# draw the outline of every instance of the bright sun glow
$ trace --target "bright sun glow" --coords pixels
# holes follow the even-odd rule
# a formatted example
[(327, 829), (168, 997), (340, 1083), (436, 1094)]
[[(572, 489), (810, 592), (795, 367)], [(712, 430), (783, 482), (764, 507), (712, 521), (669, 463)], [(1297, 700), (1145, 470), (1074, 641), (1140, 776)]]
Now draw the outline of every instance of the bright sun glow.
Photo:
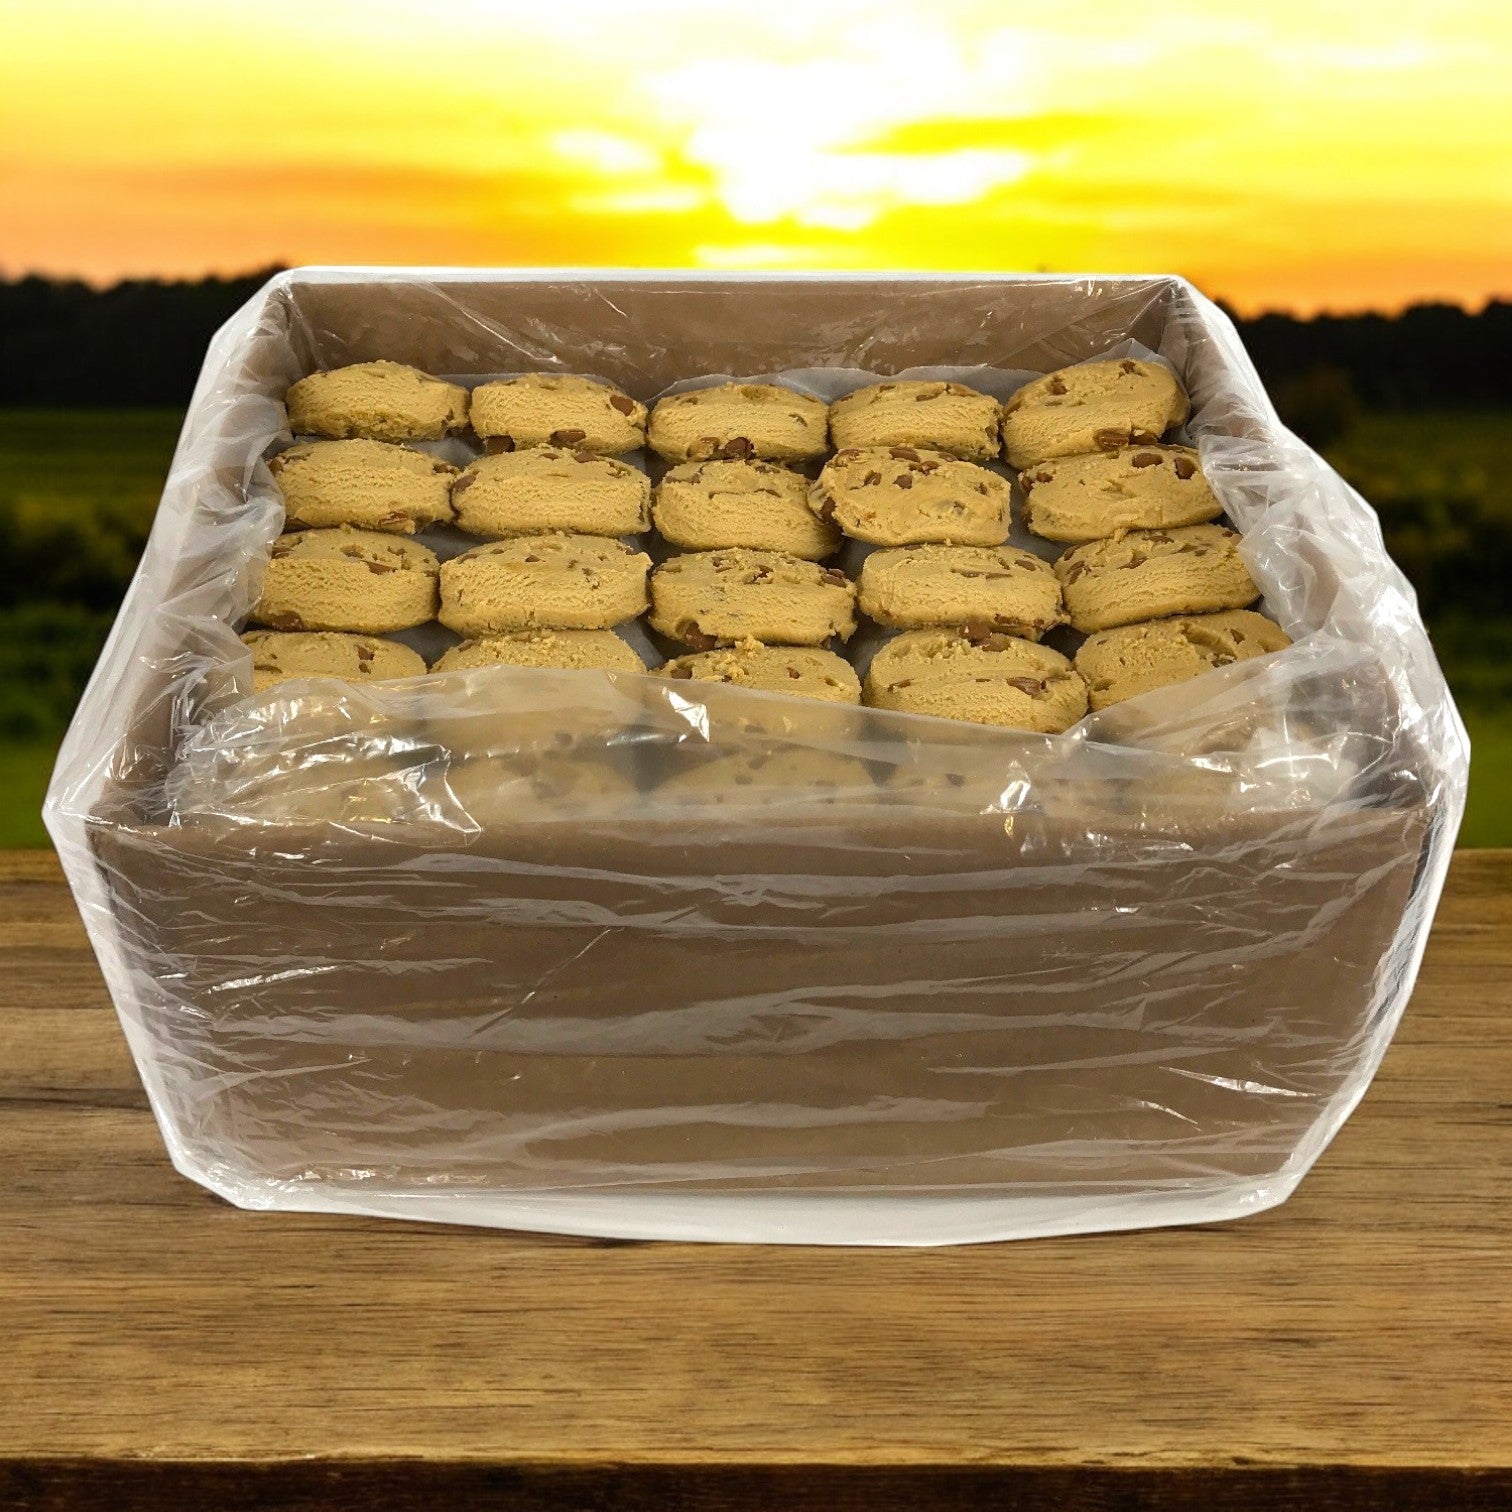
[(1499, 1), (1172, 0), (1154, 28), (1118, 0), (1064, 0), (1032, 13), (985, 0), (653, 0), (643, 4), (472, 0), (423, 7), (396, 0), (140, 0), (0, 0), (0, 203), (5, 206), (4, 270), (76, 271), (92, 278), (241, 270), (275, 261), (952, 268), (1183, 272), (1242, 307), (1346, 308), (1512, 292), (1512, 8)]

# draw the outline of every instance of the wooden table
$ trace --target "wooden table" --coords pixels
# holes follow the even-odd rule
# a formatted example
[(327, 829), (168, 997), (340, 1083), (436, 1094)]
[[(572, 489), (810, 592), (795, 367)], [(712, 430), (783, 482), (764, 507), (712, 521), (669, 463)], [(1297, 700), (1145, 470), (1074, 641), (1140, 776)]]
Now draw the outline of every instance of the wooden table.
[(50, 855), (0, 856), (0, 1506), (137, 1508), (628, 1507), (645, 1509), (959, 1507), (1397, 1507), (1512, 1506), (1512, 851), (1459, 854), (1412, 1008), (1367, 1100), (1290, 1204), (1240, 1224), (935, 1251), (843, 1251), (612, 1243), (327, 1217), (240, 1213), (175, 1174), (166, 1159), (68, 894)]

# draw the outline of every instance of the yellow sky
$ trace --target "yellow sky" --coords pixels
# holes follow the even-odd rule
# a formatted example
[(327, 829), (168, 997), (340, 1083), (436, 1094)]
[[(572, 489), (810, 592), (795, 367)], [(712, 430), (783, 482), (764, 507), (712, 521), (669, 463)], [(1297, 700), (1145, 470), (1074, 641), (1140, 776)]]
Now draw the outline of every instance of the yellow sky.
[(274, 261), (1179, 271), (1241, 307), (1360, 308), (1440, 296), (1473, 303), (1512, 291), (1512, 12), (1507, 0), (1177, 0), (1151, 8), (1116, 0), (1059, 0), (1037, 7), (944, 0), (649, 0), (533, 0), (298, 0), (0, 0), (0, 268), (113, 276), (248, 270)]

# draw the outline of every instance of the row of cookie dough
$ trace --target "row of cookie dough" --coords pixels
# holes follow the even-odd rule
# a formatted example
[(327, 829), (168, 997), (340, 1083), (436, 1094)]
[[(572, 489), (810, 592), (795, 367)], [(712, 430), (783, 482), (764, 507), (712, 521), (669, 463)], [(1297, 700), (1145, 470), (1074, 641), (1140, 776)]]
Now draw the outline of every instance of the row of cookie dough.
[[(484, 539), (563, 530), (622, 538), (654, 527), (670, 543), (687, 551), (746, 547), (779, 550), (813, 561), (833, 555), (845, 535), (871, 545), (949, 544), (1000, 545), (1010, 532), (1010, 484), (996, 472), (945, 453), (909, 447), (845, 448), (827, 463), (815, 482), (774, 461), (721, 459), (675, 465), (655, 484), (632, 464), (585, 450), (545, 445), (480, 458), (464, 469), (402, 444), (359, 439), (300, 442), (268, 464), (284, 499), (289, 530), (344, 525), (408, 535), (445, 522)], [(1026, 527), (1049, 540), (1078, 542), (1105, 537), (1121, 529), (1181, 527), (1216, 520), (1222, 511), (1190, 448), (1154, 443), (1051, 460), (1021, 474)]]
[(736, 546), (778, 550), (809, 560), (822, 560), (838, 549), (842, 533), (808, 508), (808, 479), (778, 463), (722, 459), (672, 467), (655, 486), (639, 467), (584, 450), (545, 445), (482, 457), (463, 469), (410, 447), (371, 440), (303, 441), (274, 457), (268, 465), (284, 498), (288, 530), (346, 525), (409, 536), (437, 524), (454, 524), (463, 532), (489, 540), (560, 531), (618, 538), (656, 529), (666, 540), (683, 549), (700, 550)]
[(366, 362), (310, 375), (291, 386), (285, 399), (291, 430), (314, 437), (433, 441), (469, 428), (494, 451), (549, 444), (615, 456), (645, 445), (671, 463), (721, 457), (803, 462), (846, 448), (926, 447), (968, 460), (1003, 458), (1019, 469), (1049, 458), (1156, 440), (1190, 413), (1187, 396), (1171, 371), (1159, 363), (1123, 358), (1078, 364), (1031, 381), (1002, 403), (961, 383), (896, 379), (867, 386), (829, 404), (781, 384), (723, 383), (666, 396), (650, 409), (619, 389), (582, 377), (530, 373), (482, 383), (472, 390), (391, 361)]
[[(252, 654), (254, 691), (260, 691), (294, 679), (325, 676), (355, 683), (369, 683), (501, 665), (563, 670), (595, 670), (642, 673), (648, 670), (637, 651), (611, 631), (523, 630), (465, 641), (447, 650), (430, 668), (413, 649), (390, 639), (351, 633), (248, 630), (241, 638)], [(860, 704), (862, 687), (852, 666), (832, 652), (816, 647), (770, 647), (749, 640), (733, 647), (670, 659), (656, 671), (672, 679), (711, 681), (847, 704)]]

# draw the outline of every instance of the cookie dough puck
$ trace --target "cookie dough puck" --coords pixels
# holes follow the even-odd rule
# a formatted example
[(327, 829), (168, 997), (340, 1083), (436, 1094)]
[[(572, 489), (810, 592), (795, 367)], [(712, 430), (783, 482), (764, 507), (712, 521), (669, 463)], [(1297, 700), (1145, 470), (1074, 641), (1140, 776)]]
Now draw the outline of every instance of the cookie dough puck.
[(424, 662), (413, 650), (396, 642), (363, 635), (336, 633), (307, 633), (253, 630), (240, 637), (253, 656), (253, 691), (260, 691), (291, 679), (310, 677), (330, 677), (354, 683), (373, 682), (417, 676), (425, 671)]
[(997, 545), (1008, 535), (1011, 490), (1007, 480), (981, 466), (938, 451), (907, 447), (843, 448), (826, 465), (809, 493), (810, 508), (823, 520), (832, 522), (852, 538), (874, 544), (891, 546), (927, 543)]
[(285, 500), (286, 530), (346, 525), (406, 535), (451, 518), (450, 488), (458, 469), (445, 461), (409, 447), (365, 439), (301, 442), (272, 458), (268, 466)]
[(646, 670), (641, 658), (623, 639), (608, 630), (526, 630), (465, 641), (445, 652), (430, 670), (439, 673), (502, 665), (573, 670), (596, 670), (642, 672)]
[(402, 364), (380, 360), (317, 373), (296, 382), (286, 393), (289, 426), (295, 433), (330, 438), (364, 438), (389, 441), (437, 440), (467, 427), (468, 397), (466, 389)]
[(883, 646), (874, 657), (864, 685), (864, 701), (872, 707), (1045, 733), (1061, 733), (1077, 722), (1088, 710), (1085, 682), (1065, 657), (1041, 644), (1005, 635), (935, 629), (905, 632)]
[(782, 386), (761, 384), (725, 384), (671, 395), (655, 403), (648, 428), (648, 443), (662, 458), (674, 463), (713, 458), (746, 458), (798, 462), (824, 455), (828, 445), (828, 407), (824, 402)]
[(1092, 634), (1076, 653), (1075, 666), (1087, 682), (1092, 710), (1099, 710), (1161, 687), (1183, 682), (1219, 667), (1279, 650), (1291, 644), (1290, 637), (1277, 625), (1254, 611), (1239, 610), (1137, 623)]
[(905, 629), (972, 624), (1035, 640), (1066, 620), (1060, 584), (1051, 565), (1028, 552), (1009, 547), (923, 545), (879, 550), (868, 555), (858, 577), (858, 604), (864, 614), (881, 625)]
[(1087, 633), (1150, 619), (1248, 607), (1260, 594), (1238, 552), (1239, 534), (1220, 526), (1204, 524), (1165, 531), (1128, 531), (1067, 549), (1055, 563), (1073, 628)]
[(687, 551), (739, 547), (776, 550), (817, 561), (832, 554), (840, 544), (841, 533), (833, 524), (819, 519), (808, 507), (809, 480), (789, 468), (773, 462), (741, 459), (714, 459), (671, 467), (656, 487), (652, 510), (656, 527), (664, 538)]
[(1046, 460), (1019, 473), (1023, 493), (1025, 524), (1030, 531), (1050, 540), (1077, 542), (1109, 536), (1118, 530), (1133, 528), (1167, 529), (1217, 520), (1223, 509), (1200, 469), (1197, 452), (1184, 446), (1149, 444)]
[(1163, 364), (1127, 358), (1084, 363), (1047, 374), (1017, 391), (1004, 406), (1002, 425), (1004, 456), (1014, 467), (1025, 468), (1044, 459), (1158, 441), (1167, 429), (1184, 421), (1189, 413), (1188, 399), (1178, 380)]
[(420, 625), (434, 617), (436, 607), (438, 566), (436, 556), (426, 547), (400, 536), (344, 526), (329, 530), (309, 530), (286, 533), (275, 541), (253, 617), (259, 623), (285, 630), (389, 631)]
[(830, 433), (835, 448), (890, 446), (922, 447), (943, 451), (968, 460), (989, 461), (998, 456), (1000, 407), (995, 399), (959, 383), (947, 382), (894, 380), (864, 388), (836, 400), (830, 407)]
[(496, 453), (528, 447), (548, 445), (614, 456), (644, 445), (647, 414), (645, 406), (619, 390), (588, 378), (546, 374), (530, 374), (479, 384), (470, 398), (473, 430)]
[(610, 629), (643, 613), (647, 603), (646, 586), (649, 558), (613, 539), (579, 534), (555, 533), (517, 537), (477, 547), (441, 565), (441, 622), (466, 637), (479, 637), (497, 632), (537, 628), (568, 629)]
[(661, 564), (651, 575), (651, 626), (668, 637), (701, 651), (749, 640), (778, 645), (820, 645), (835, 635), (847, 640), (855, 630), (854, 585), (841, 571), (773, 551), (733, 549), (676, 556)]
[(451, 498), (459, 529), (474, 535), (495, 538), (560, 531), (616, 537), (635, 534), (649, 528), (650, 482), (645, 474), (630, 464), (580, 448), (570, 450), (554, 446), (534, 446), (481, 458), (467, 467), (452, 485)]
[(803, 646), (766, 646), (749, 640), (731, 648), (681, 657), (668, 661), (659, 670), (660, 675), (673, 679), (718, 682), (760, 691), (808, 697), (850, 705), (860, 704), (861, 688), (857, 674), (849, 663), (826, 649)]

